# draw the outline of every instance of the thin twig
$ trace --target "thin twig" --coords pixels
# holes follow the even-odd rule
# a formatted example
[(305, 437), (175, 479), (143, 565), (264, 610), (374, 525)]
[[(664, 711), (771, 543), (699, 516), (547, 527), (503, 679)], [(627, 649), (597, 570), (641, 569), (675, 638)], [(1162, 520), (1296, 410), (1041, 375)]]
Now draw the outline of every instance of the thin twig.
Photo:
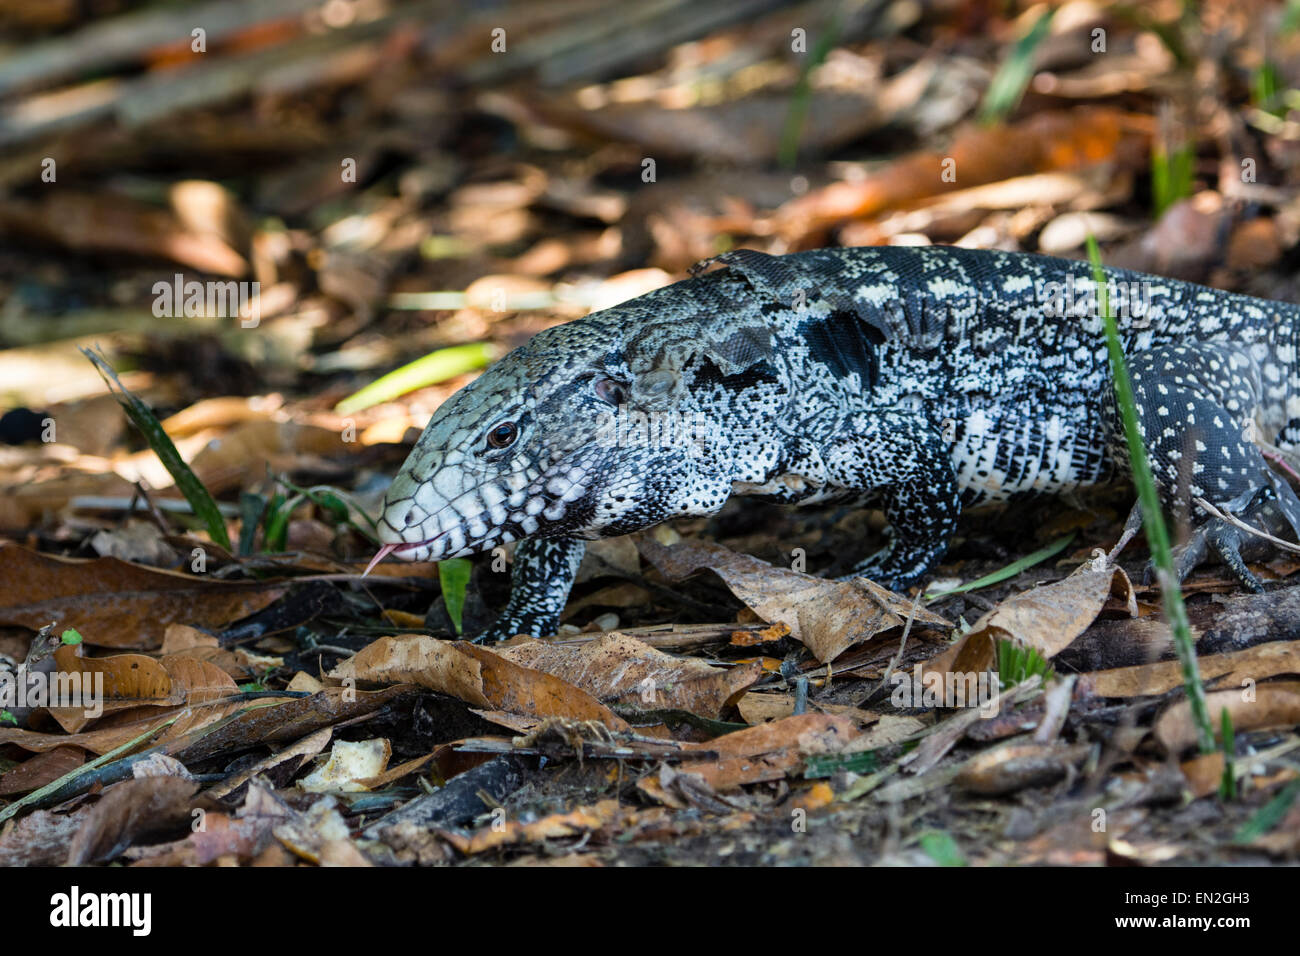
[(1232, 514), (1223, 512), (1204, 499), (1199, 497), (1192, 500), (1212, 516), (1221, 519), (1246, 532), (1269, 542), (1281, 549), (1295, 553), (1300, 553), (1300, 545), (1295, 544), (1285, 541), (1253, 527)]

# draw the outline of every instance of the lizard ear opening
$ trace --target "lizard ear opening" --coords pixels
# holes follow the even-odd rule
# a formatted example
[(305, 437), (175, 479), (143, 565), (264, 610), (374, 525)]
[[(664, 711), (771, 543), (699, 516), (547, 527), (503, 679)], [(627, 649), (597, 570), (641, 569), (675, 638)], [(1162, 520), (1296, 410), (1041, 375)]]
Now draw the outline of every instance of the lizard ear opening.
[(594, 385), (594, 390), (597, 396), (610, 405), (616, 407), (626, 404), (627, 398), (627, 388), (625, 384), (612, 378), (598, 378)]

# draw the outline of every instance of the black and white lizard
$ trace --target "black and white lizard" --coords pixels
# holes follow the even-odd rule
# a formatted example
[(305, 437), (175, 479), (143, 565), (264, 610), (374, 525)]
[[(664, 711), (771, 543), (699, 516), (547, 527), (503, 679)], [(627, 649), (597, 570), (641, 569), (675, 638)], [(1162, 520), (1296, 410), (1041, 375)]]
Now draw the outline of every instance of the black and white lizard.
[[(478, 639), (554, 633), (587, 540), (633, 532), (676, 517), (712, 515), (733, 495), (756, 495), (784, 503), (853, 502), (882, 509), (890, 527), (890, 543), (853, 570), (895, 590), (915, 583), (941, 559), (963, 509), (1028, 493), (1056, 494), (1105, 481), (1127, 464), (1090, 265), (1042, 256), (946, 247), (820, 249), (778, 257), (740, 250), (700, 265), (694, 277), (534, 336), (438, 408), (387, 494), (380, 523), (381, 557), (438, 560), (480, 552), (517, 539), (510, 599), (500, 619)], [(1262, 448), (1300, 446), (1300, 307), (1110, 268), (1106, 273), (1139, 408), (1139, 426), (1167, 508), (1199, 498), (1269, 530), (1300, 529), (1300, 503), (1284, 478), (1266, 464)], [(1240, 556), (1242, 547), (1258, 540), (1195, 506), (1186, 512), (1198, 527), (1179, 555), (1181, 576), (1212, 552), (1252, 591), (1261, 587)]]

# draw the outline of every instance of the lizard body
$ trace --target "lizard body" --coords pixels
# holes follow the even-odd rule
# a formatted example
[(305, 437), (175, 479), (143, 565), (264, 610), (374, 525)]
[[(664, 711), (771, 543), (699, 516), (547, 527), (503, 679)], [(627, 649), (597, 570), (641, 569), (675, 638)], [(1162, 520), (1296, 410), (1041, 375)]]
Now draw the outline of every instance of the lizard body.
[[(1029, 494), (1056, 494), (1106, 481), (1127, 463), (1089, 264), (1033, 255), (942, 247), (824, 249), (778, 257), (743, 250), (713, 259), (724, 266), (539, 334), (440, 406), (389, 490), (380, 525), (386, 552), (419, 561), (473, 554), (518, 539), (510, 603), (486, 637), (553, 633), (587, 539), (628, 533), (677, 517), (713, 514), (735, 493), (792, 504), (847, 500), (882, 509), (891, 527), (891, 544), (853, 569), (895, 589), (917, 581), (940, 559), (963, 508)], [(1199, 496), (1248, 519), (1300, 531), (1300, 500), (1263, 459), (1258, 441), (1288, 449), (1300, 444), (1300, 308), (1119, 269), (1105, 270), (1139, 409), (1140, 429), (1162, 494), (1170, 507)], [(1213, 518), (1180, 555), (1182, 574), (1213, 549), (1249, 588), (1259, 586), (1240, 558), (1241, 533)]]

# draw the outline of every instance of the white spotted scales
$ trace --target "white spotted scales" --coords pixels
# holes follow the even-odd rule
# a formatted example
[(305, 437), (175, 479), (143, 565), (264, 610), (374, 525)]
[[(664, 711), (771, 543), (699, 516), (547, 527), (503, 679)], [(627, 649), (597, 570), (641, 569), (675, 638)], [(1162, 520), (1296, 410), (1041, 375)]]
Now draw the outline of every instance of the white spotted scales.
[[(389, 490), (380, 523), (382, 552), (413, 560), (438, 560), (480, 552), (517, 539), (511, 598), (499, 621), (478, 639), (554, 633), (587, 540), (637, 531), (675, 517), (714, 514), (735, 493), (795, 504), (844, 500), (882, 509), (891, 529), (890, 545), (856, 565), (855, 572), (897, 589), (922, 578), (942, 556), (963, 508), (1027, 494), (1054, 494), (1107, 481), (1127, 460), (1115, 409), (1103, 329), (1087, 262), (960, 247), (824, 249), (778, 257), (742, 250), (710, 260), (724, 266), (619, 305), (540, 333), (440, 406)], [(1264, 459), (1260, 443), (1287, 451), (1300, 442), (1299, 311), (1296, 306), (1110, 268), (1107, 278), (1133, 380), (1142, 435), (1167, 506), (1186, 509), (1197, 496), (1270, 530), (1300, 529), (1300, 500)], [(1183, 575), (1212, 551), (1252, 590), (1260, 587), (1240, 556), (1256, 540), (1190, 507), (1199, 530), (1178, 555)]]

